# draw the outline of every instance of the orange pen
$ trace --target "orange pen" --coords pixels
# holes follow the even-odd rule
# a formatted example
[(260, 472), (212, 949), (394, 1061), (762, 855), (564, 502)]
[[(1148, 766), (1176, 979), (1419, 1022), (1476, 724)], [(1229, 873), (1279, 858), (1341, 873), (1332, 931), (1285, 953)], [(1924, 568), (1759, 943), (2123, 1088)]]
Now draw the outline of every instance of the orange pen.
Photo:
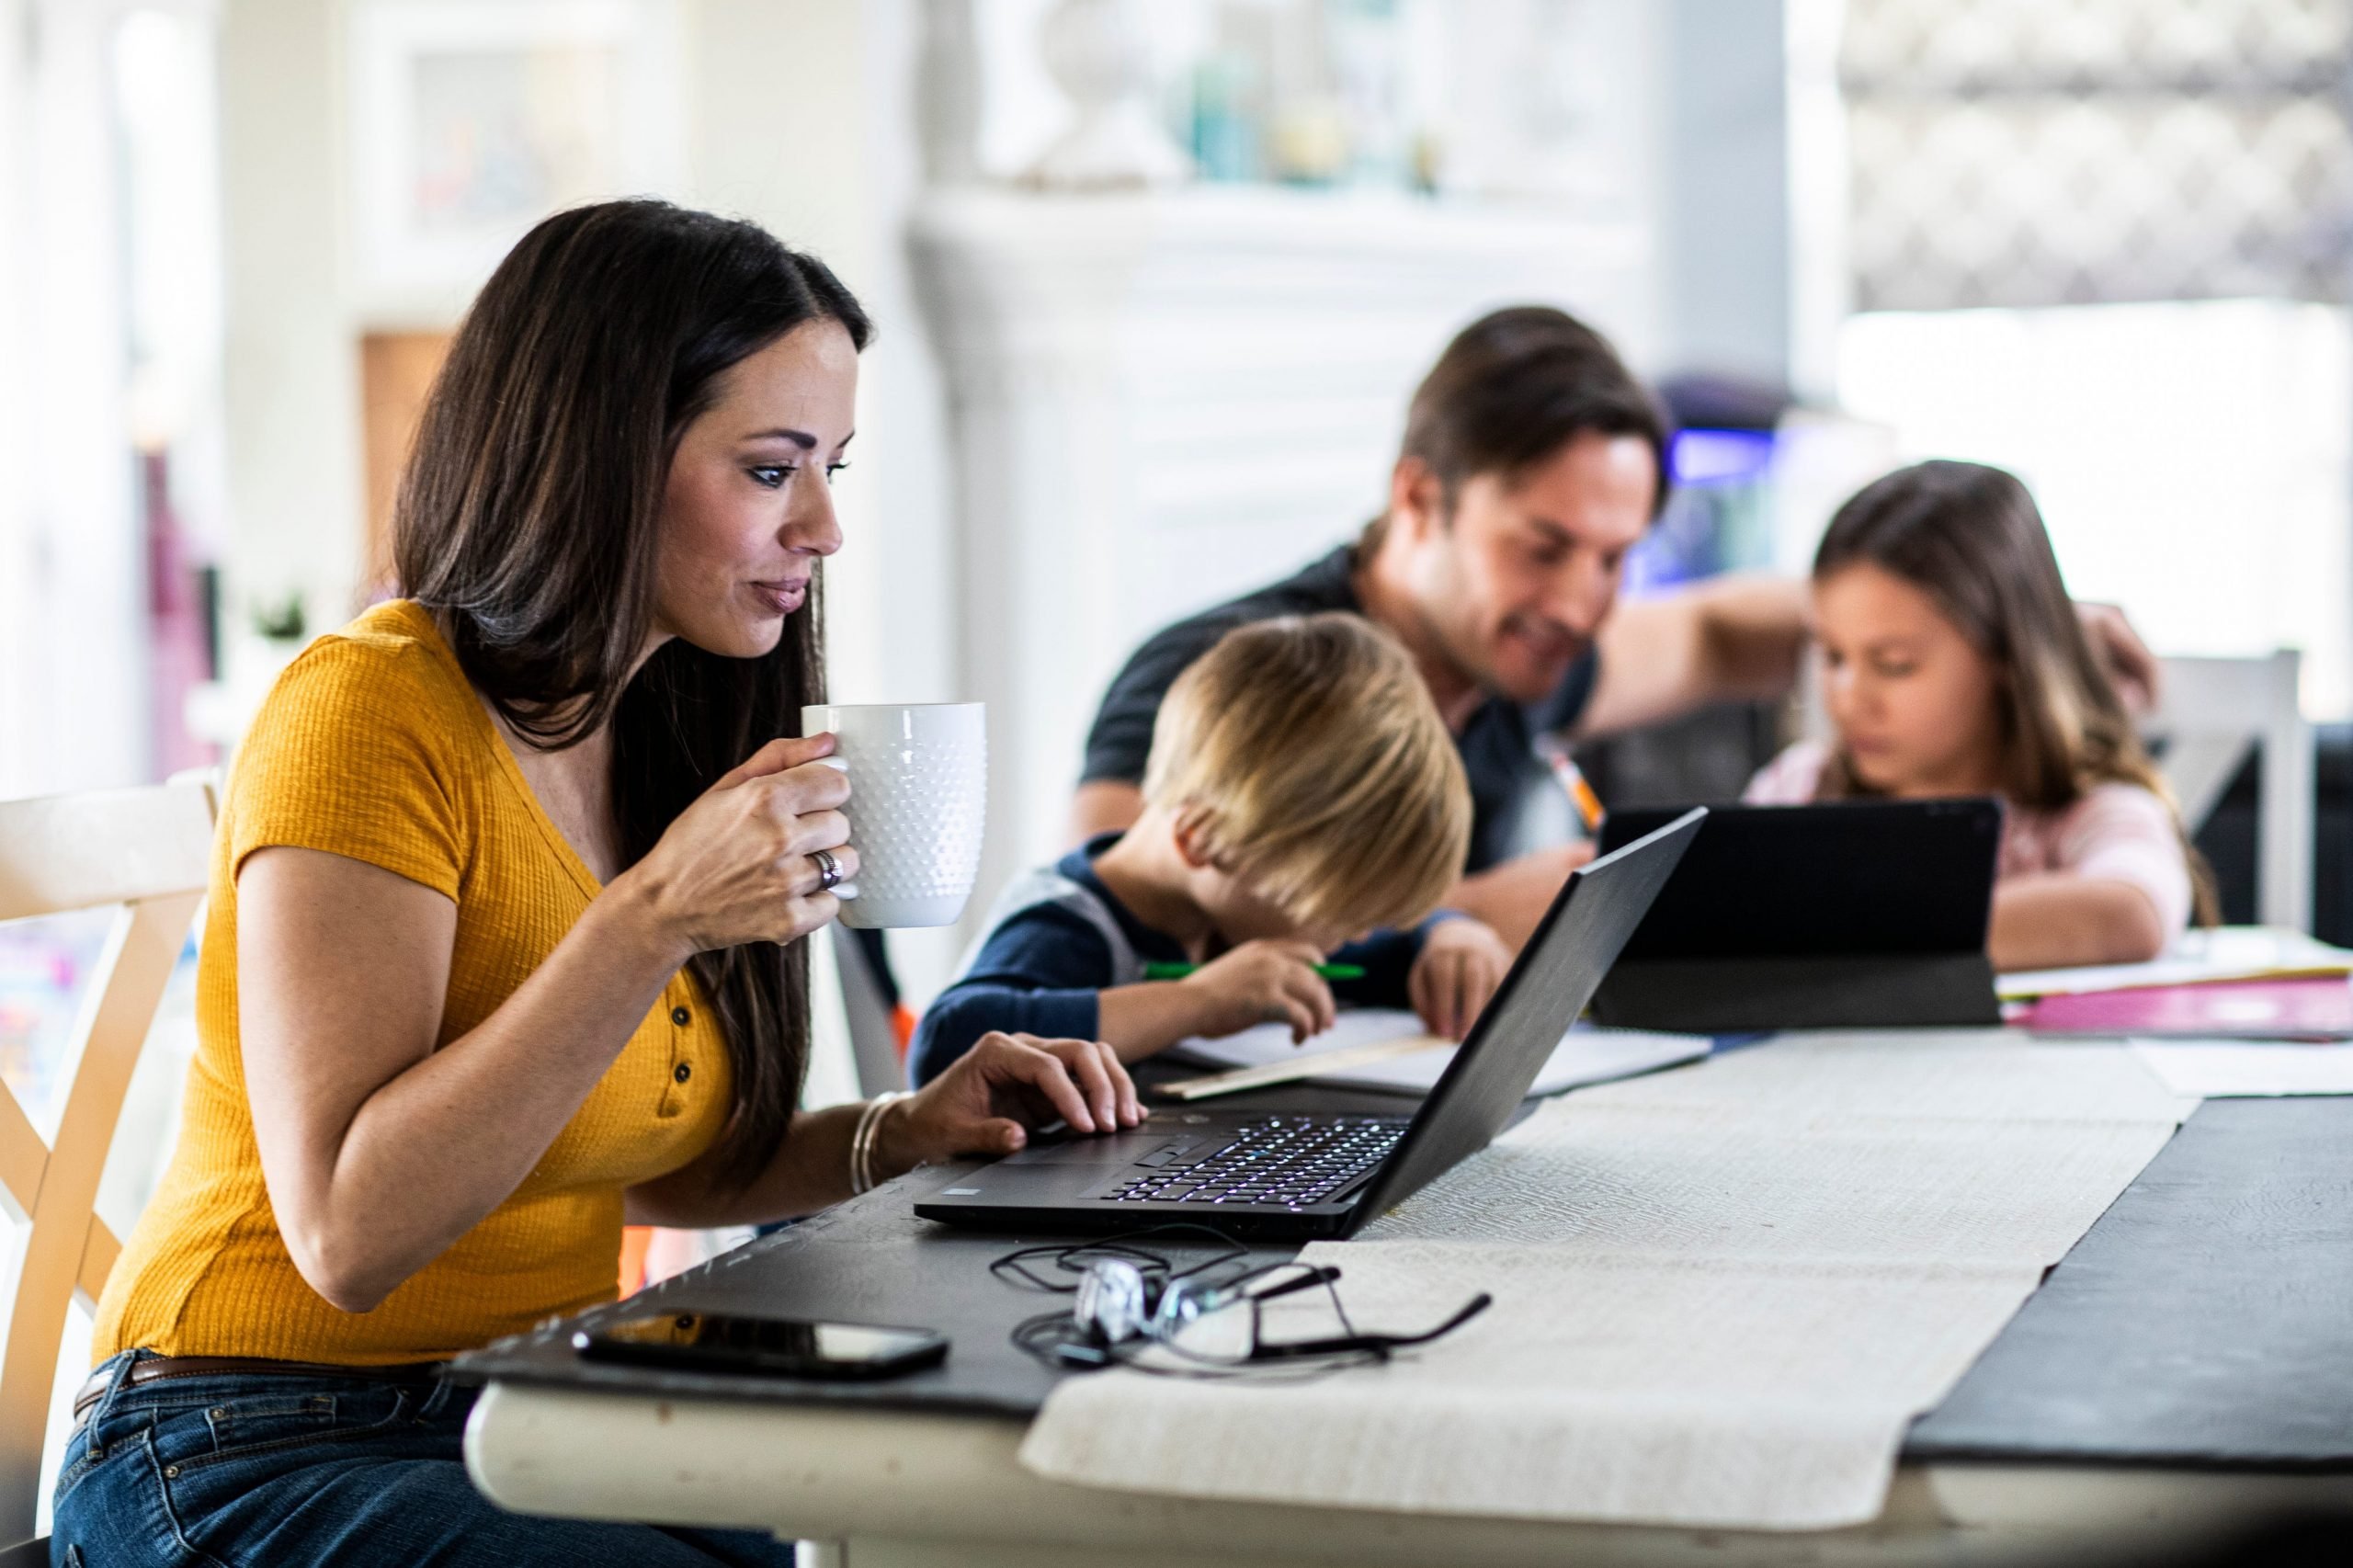
[(1566, 749), (1555, 746), (1546, 748), (1547, 757), (1559, 781), (1574, 804), (1588, 835), (1597, 833), (1606, 812), (1600, 799)]

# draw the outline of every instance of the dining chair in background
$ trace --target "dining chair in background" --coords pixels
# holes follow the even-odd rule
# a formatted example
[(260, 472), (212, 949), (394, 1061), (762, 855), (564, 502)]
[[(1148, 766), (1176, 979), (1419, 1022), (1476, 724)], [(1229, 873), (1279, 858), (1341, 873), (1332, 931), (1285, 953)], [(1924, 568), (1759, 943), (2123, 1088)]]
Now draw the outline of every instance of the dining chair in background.
[(2256, 824), (2256, 917), (2261, 925), (2310, 933), (2313, 925), (2316, 783), (2314, 734), (2299, 704), (2301, 653), (2285, 648), (2267, 655), (2241, 658), (2176, 657), (2161, 660), (2159, 704), (2143, 727), (2193, 835), (2212, 813), (2251, 753), (2260, 756)]
[(0, 1211), (17, 1233), (15, 1276), (0, 1279), (0, 1568), (47, 1563), (47, 1544), (34, 1540), (43, 1448), (64, 1326), (74, 1300), (94, 1303), (119, 1251), (119, 1241), (95, 1210), (100, 1180), (134, 1068), (206, 888), (216, 795), (209, 778), (162, 785), (103, 792), (0, 802), (0, 922), (118, 906), (112, 927), (59, 1070), (54, 1131), (46, 1138), (11, 1088), (0, 1084)]

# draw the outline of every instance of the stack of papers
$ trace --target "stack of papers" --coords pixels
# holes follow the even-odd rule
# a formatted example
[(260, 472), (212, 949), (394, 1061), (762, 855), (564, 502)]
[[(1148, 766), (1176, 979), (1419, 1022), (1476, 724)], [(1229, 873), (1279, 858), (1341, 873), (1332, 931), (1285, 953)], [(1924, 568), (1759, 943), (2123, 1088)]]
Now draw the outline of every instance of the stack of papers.
[(2353, 1044), (2251, 1043), (2242, 1040), (2137, 1040), (2131, 1041), (2136, 1056), (2175, 1094), (2200, 1098), (2353, 1095)]
[[(1341, 1013), (1335, 1027), (1302, 1045), (1294, 1045), (1287, 1025), (1267, 1025), (1219, 1040), (1188, 1039), (1166, 1053), (1172, 1058), (1218, 1072), (1295, 1063), (1313, 1083), (1422, 1095), (1433, 1088), (1453, 1055), (1453, 1044), (1427, 1033), (1417, 1017), (1409, 1011), (1369, 1008)], [(1580, 1085), (1615, 1080), (1708, 1056), (1712, 1043), (1706, 1036), (1579, 1027), (1568, 1031), (1539, 1075), (1529, 1093), (1549, 1096)], [(1335, 1057), (1332, 1071), (1313, 1071), (1311, 1064), (1323, 1057)]]
[(2140, 964), (2089, 966), (2009, 973), (1997, 977), (1996, 991), (2004, 1002), (2149, 987), (2203, 984), (2223, 982), (2353, 976), (2353, 950), (2336, 948), (2299, 932), (2269, 927), (2219, 927), (2188, 932), (2161, 959)]
[(2330, 1040), (2353, 1037), (2353, 983), (2338, 977), (2231, 981), (2048, 995), (2025, 1007), (2011, 1021), (2035, 1033), (2274, 1040)]
[(2221, 927), (2186, 933), (2165, 956), (2152, 962), (2013, 973), (1999, 977), (1996, 987), (2005, 1003), (2033, 1005), (2006, 1009), (2015, 1024), (2039, 1031), (2129, 1037), (2136, 1059), (2175, 1094), (2200, 1098), (2353, 1094), (2353, 953), (2296, 931), (2268, 927)]

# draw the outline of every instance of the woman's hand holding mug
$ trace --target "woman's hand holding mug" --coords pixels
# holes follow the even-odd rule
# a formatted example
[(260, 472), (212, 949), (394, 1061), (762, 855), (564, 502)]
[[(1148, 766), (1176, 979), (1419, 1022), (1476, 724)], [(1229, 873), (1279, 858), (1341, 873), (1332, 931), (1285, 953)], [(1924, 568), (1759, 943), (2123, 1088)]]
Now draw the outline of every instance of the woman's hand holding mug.
[(790, 943), (833, 920), (839, 908), (816, 854), (831, 855), (841, 881), (855, 876), (858, 864), (842, 808), (850, 794), (846, 776), (821, 761), (835, 748), (832, 736), (773, 740), (715, 783), (674, 821), (651, 851), (612, 885), (644, 903), (661, 939), (676, 949), (680, 961), (695, 953), (755, 941)]

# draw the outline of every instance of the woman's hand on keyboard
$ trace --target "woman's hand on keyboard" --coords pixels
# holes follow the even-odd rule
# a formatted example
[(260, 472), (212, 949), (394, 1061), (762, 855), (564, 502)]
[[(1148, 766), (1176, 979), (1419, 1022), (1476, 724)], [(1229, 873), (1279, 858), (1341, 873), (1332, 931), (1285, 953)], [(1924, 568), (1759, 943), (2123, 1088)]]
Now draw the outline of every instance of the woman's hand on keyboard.
[(1060, 1120), (1082, 1134), (1138, 1127), (1145, 1118), (1135, 1086), (1112, 1049), (1100, 1041), (1043, 1038), (993, 1031), (881, 1123), (877, 1167), (892, 1173), (966, 1154), (1007, 1154), (1026, 1146), (1030, 1130)]

